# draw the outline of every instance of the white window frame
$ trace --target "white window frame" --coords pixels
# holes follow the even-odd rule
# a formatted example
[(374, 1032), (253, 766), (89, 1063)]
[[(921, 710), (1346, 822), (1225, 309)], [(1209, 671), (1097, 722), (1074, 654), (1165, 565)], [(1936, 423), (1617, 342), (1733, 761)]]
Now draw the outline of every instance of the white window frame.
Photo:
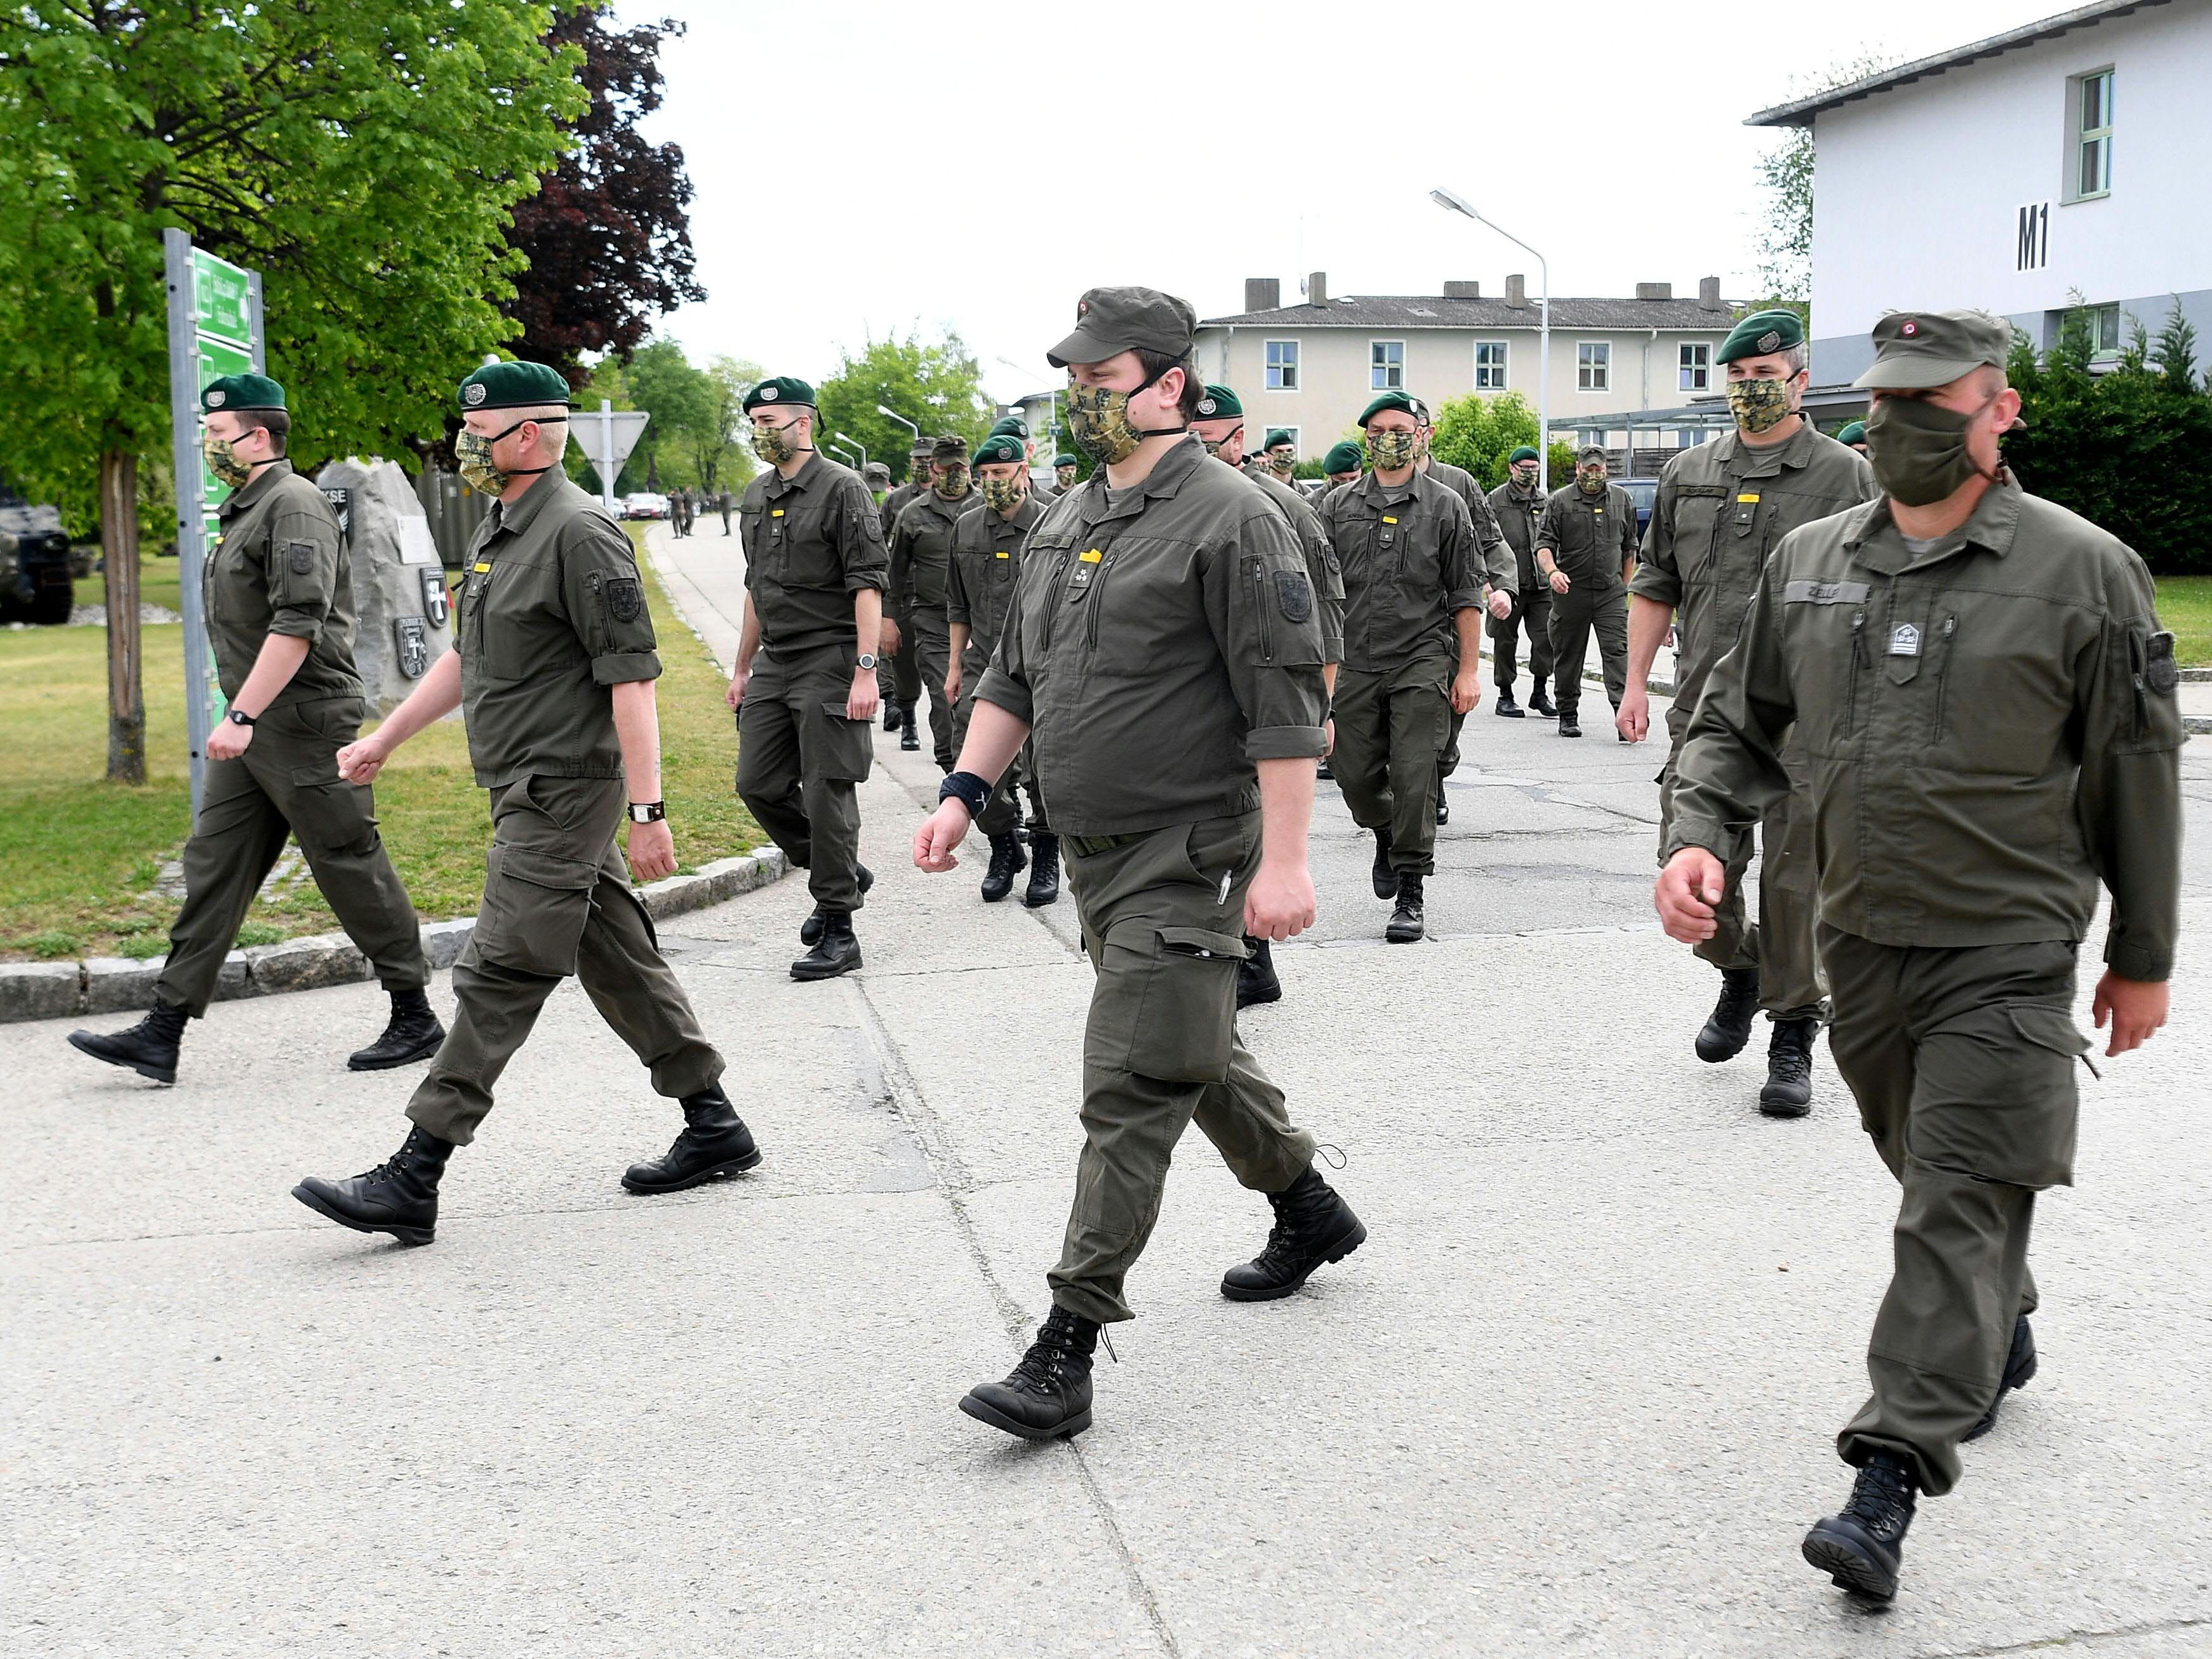
[(1706, 392), (1711, 387), (1713, 345), (1711, 342), (1686, 341), (1678, 343), (1678, 392)]
[[(2103, 198), (2112, 194), (2116, 70), (2112, 64), (2068, 77), (2066, 126), (2068, 140), (2063, 200), (2066, 204)], [(2100, 88), (2101, 125), (2091, 125), (2085, 119), (2084, 102), (2093, 87)], [(2098, 177), (2093, 187), (2083, 187), (2083, 163), (2094, 148)]]
[[(1269, 338), (1263, 340), (1263, 386), (1266, 391), (1294, 393), (1302, 390), (1302, 342), (1295, 338)], [(1272, 361), (1273, 349), (1278, 346), (1287, 347), (1287, 362), (1280, 363)], [(1290, 379), (1287, 384), (1275, 384), (1278, 374), (1286, 368)]]
[[(1405, 391), (1405, 341), (1401, 338), (1378, 338), (1370, 339), (1370, 392)], [(1395, 384), (1389, 384), (1376, 377), (1391, 372), (1391, 364), (1376, 362), (1377, 348), (1396, 347)]]
[[(2090, 321), (2093, 363), (2108, 363), (2117, 361), (2124, 348), (2126, 326), (2129, 318), (2116, 301), (2102, 304), (2089, 304), (2068, 309), (2081, 311)], [(2099, 337), (2103, 331), (2100, 325), (2107, 318), (2111, 321), (2110, 341), (2100, 343)]]
[[(1577, 355), (1576, 390), (1581, 393), (1607, 394), (1610, 392), (1611, 341), (1579, 340), (1576, 343)], [(1600, 383), (1589, 384), (1589, 371), (1595, 369), (1601, 377)], [(1585, 361), (1583, 353), (1593, 350), (1602, 354), (1601, 357)]]
[[(1478, 392), (1497, 392), (1510, 389), (1510, 343), (1505, 339), (1478, 339), (1474, 343), (1474, 389)], [(1492, 364), (1485, 364), (1483, 353), (1493, 349), (1498, 355), (1498, 361)], [(1486, 373), (1494, 373), (1496, 380), (1486, 381)]]

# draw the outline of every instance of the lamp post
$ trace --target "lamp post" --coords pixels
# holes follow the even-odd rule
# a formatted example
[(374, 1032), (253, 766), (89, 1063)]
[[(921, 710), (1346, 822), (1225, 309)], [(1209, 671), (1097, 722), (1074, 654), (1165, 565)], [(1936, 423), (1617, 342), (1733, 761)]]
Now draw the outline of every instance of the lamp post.
[(1548, 264), (1543, 255), (1524, 241), (1485, 217), (1464, 198), (1440, 186), (1431, 191), (1431, 199), (1442, 207), (1485, 225), (1535, 257), (1540, 265), (1540, 431), (1539, 435), (1540, 489), (1548, 494), (1548, 450), (1549, 447), (1548, 396), (1550, 328), (1548, 298)]
[(867, 453), (864, 445), (849, 434), (838, 431), (834, 434), (837, 440), (849, 446), (859, 453), (862, 467), (867, 465)]
[(832, 439), (823, 445), (830, 453), (837, 456), (839, 459), (854, 466), (856, 470), (865, 465), (865, 461), (857, 461), (852, 450)]
[(884, 404), (878, 404), (876, 407), (876, 412), (907, 428), (913, 434), (912, 445), (918, 447), (921, 442), (921, 429), (918, 425)]

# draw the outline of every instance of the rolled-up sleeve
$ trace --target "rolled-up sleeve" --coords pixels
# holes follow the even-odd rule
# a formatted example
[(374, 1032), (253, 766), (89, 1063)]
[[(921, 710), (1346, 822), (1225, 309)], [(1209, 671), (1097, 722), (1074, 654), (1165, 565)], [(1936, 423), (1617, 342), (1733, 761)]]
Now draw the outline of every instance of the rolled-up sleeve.
[(1243, 516), (1233, 540), (1203, 555), (1202, 578), (1208, 617), (1246, 724), (1245, 754), (1252, 760), (1320, 757), (1326, 750), (1326, 700), (1322, 666), (1325, 656), (1319, 604), (1302, 550), (1285, 517), (1261, 498)]
[(272, 520), (265, 557), (264, 579), (272, 611), (269, 633), (313, 641), (318, 640), (330, 612), (336, 589), (341, 538), (334, 519), (299, 509), (282, 513)]
[(595, 511), (579, 514), (564, 532), (560, 547), (563, 603), (591, 660), (593, 681), (605, 685), (656, 679), (663, 671), (643, 583), (629, 537)]
[(1653, 513), (1642, 543), (1638, 568), (1628, 586), (1632, 594), (1672, 607), (1679, 605), (1682, 590), (1674, 550), (1674, 524), (1677, 491), (1673, 479), (1662, 479), (1656, 491)]
[(855, 477), (838, 479), (839, 495), (830, 526), (842, 563), (847, 592), (885, 591), (889, 576), (877, 505), (861, 481)]
[(1565, 512), (1558, 500), (1547, 502), (1536, 532), (1535, 544), (1538, 549), (1554, 551), (1555, 556), (1560, 549), (1565, 524)]

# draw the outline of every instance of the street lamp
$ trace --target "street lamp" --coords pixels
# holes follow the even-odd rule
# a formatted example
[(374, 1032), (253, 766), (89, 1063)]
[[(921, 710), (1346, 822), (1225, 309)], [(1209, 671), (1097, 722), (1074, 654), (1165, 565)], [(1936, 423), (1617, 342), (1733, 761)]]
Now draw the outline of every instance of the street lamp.
[(862, 468), (867, 465), (867, 453), (864, 445), (849, 434), (845, 434), (841, 431), (835, 433), (836, 439), (849, 445), (860, 453)]
[(840, 459), (854, 466), (856, 470), (865, 465), (865, 461), (857, 460), (852, 450), (839, 444), (832, 439), (824, 446)]
[(1540, 301), (1540, 429), (1538, 448), (1540, 465), (1540, 489), (1548, 492), (1548, 451), (1549, 447), (1548, 395), (1550, 324), (1548, 303), (1548, 263), (1540, 252), (1484, 216), (1463, 198), (1440, 186), (1431, 191), (1430, 197), (1439, 206), (1482, 223), (1532, 254), (1539, 262), (1541, 292)]
[(884, 405), (878, 404), (875, 411), (907, 428), (914, 435), (913, 441), (918, 445), (921, 440), (921, 430), (918, 425)]

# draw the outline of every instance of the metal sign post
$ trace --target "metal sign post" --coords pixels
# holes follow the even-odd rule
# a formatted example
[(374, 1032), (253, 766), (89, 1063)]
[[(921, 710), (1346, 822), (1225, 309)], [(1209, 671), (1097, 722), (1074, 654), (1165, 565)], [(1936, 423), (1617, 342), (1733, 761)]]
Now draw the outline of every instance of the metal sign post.
[(611, 514), (615, 512), (614, 490), (616, 480), (648, 420), (647, 411), (614, 411), (611, 399), (602, 399), (599, 410), (592, 414), (578, 413), (571, 416), (571, 429), (600, 479), (602, 505)]

